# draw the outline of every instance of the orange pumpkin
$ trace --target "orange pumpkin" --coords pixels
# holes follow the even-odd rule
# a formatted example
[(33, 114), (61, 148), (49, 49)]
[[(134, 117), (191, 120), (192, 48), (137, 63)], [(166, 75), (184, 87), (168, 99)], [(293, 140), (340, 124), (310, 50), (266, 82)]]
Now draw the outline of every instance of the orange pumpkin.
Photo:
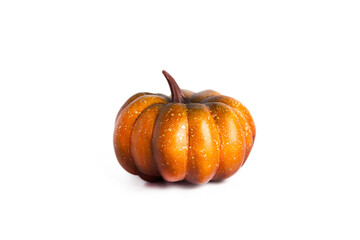
[(131, 174), (135, 174), (148, 181), (164, 180), (173, 182), (185, 180), (196, 184), (205, 183), (211, 180), (221, 180), (232, 176), (245, 162), (248, 157), (254, 143), (256, 131), (254, 122), (248, 110), (239, 101), (211, 90), (207, 90), (196, 93), (186, 90), (181, 90), (171, 75), (163, 71), (171, 90), (171, 98), (161, 94), (155, 94), (144, 92), (135, 94), (127, 100), (118, 113), (116, 120), (113, 140), (116, 156), (122, 167)]

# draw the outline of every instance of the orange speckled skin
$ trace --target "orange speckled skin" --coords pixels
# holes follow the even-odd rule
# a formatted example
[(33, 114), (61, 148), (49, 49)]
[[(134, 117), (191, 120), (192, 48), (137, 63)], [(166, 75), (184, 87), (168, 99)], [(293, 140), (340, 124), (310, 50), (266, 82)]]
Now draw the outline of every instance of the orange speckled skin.
[(165, 180), (171, 182), (186, 180), (191, 183), (198, 184), (206, 183), (212, 180), (221, 180), (232, 176), (245, 162), (248, 157), (253, 145), (256, 132), (254, 122), (249, 112), (241, 103), (234, 99), (220, 94), (212, 90), (208, 90), (197, 93), (182, 89), (182, 95), (187, 100), (183, 103), (171, 102), (170, 98), (162, 94), (140, 93), (133, 95), (121, 108), (116, 118), (113, 142), (117, 158), (122, 167), (131, 174), (139, 175), (143, 180), (150, 181)]

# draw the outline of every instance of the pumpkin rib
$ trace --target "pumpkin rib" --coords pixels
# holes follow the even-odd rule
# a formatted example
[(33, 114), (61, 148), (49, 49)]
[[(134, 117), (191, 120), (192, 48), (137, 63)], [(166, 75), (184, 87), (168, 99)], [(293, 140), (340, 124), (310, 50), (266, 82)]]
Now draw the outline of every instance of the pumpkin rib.
[(145, 95), (148, 96), (148, 95), (153, 96), (158, 96), (163, 97), (168, 103), (170, 100), (171, 99), (167, 96), (163, 94), (157, 93), (159, 94), (156, 94), (148, 92), (142, 92), (135, 94), (130, 97), (122, 106), (119, 111), (116, 117), (115, 124), (121, 112), (129, 105), (133, 102), (140, 97), (145, 96)]
[(170, 103), (169, 102), (164, 104), (163, 105), (158, 113), (154, 122), (153, 131), (151, 139), (151, 145), (152, 157), (156, 166), (158, 172), (161, 178), (164, 180), (164, 179), (159, 169), (158, 161), (157, 161), (154, 148), (155, 131), (155, 126), (157, 123), (159, 119), (160, 114), (161, 110), (167, 105), (172, 103)]
[[(152, 145), (153, 130), (158, 115), (161, 109), (165, 104), (163, 103), (156, 103), (158, 104), (151, 105), (142, 111), (138, 117), (135, 121), (131, 131), (130, 142), (130, 153), (135, 165), (140, 173), (146, 176), (160, 176), (160, 173), (158, 172), (154, 157), (153, 158)], [(146, 114), (154, 108), (159, 108), (152, 111), (158, 111), (153, 114), (156, 114), (152, 126), (143, 126), (153, 120), (149, 119), (142, 119), (148, 117), (153, 117), (153, 115), (148, 116), (144, 115)], [(146, 150), (144, 154), (144, 149), (147, 149), (152, 152), (146, 157), (141, 160), (142, 156), (140, 155), (146, 155)], [(147, 138), (146, 131), (151, 131), (150, 136), (150, 142), (147, 141), (146, 136)], [(140, 154), (139, 152), (142, 147), (143, 150)], [(141, 165), (147, 163), (149, 164), (147, 166)], [(150, 145), (150, 147), (148, 146), (148, 142)], [(135, 135), (139, 134), (140, 136)]]
[(219, 149), (220, 154), (219, 155), (219, 160), (216, 167), (218, 167), (217, 168), (214, 174), (210, 180), (211, 182), (218, 173), (220, 164), (220, 163), (222, 160), (222, 155), (221, 150), (223, 142), (222, 141), (221, 132), (220, 132), (218, 124), (217, 125), (214, 117), (211, 112), (210, 108), (207, 104), (203, 104), (207, 109), (215, 125), (217, 133), (219, 137), (218, 147)]
[[(244, 132), (238, 119), (235, 112), (233, 111), (231, 107), (223, 103), (217, 102), (206, 103), (206, 105), (209, 106), (211, 112), (217, 125), (221, 141), (221, 159), (218, 171), (212, 180), (222, 180), (227, 178), (231, 176), (237, 172), (242, 165), (245, 157), (246, 150), (244, 146), (245, 140)], [(232, 125), (233, 129), (230, 128)]]
[(215, 121), (212, 117), (210, 111), (204, 104), (194, 103), (186, 104), (187, 110), (189, 138), (188, 143), (189, 143), (188, 152), (188, 170), (185, 179), (189, 182), (196, 184), (202, 184), (211, 180), (215, 175), (218, 168), (220, 153), (220, 149), (218, 145), (219, 140), (219, 136)]
[[(155, 123), (152, 144), (153, 152), (158, 169), (161, 175), (166, 181), (173, 182), (180, 181), (185, 178), (187, 169), (188, 153), (188, 139), (187, 135), (188, 133), (188, 123), (186, 109), (186, 105), (181, 103), (168, 103), (160, 111)], [(182, 139), (178, 138), (180, 134)]]
[(235, 113), (240, 123), (242, 128), (245, 135), (245, 144), (246, 152), (245, 159), (242, 164), (243, 166), (248, 157), (251, 151), (253, 145), (253, 141), (251, 129), (248, 123), (243, 115), (239, 110), (235, 108), (230, 106)]
[(140, 92), (138, 93), (137, 93), (133, 95), (129, 98), (128, 99), (123, 105), (120, 109), (119, 111), (121, 111), (127, 106), (133, 102), (135, 100), (140, 97), (144, 95), (152, 95), (152, 93), (148, 92)]
[[(217, 131), (218, 131), (219, 139), (219, 145), (220, 151), (219, 162), (217, 168), (217, 169), (214, 175), (210, 181), (213, 181), (215, 176), (217, 175), (220, 168), (220, 162), (224, 161), (223, 160), (222, 151), (223, 146), (222, 135), (219, 128), (218, 124), (215, 123)], [(216, 121), (211, 111), (209, 106), (207, 105), (209, 104), (204, 103), (205, 107), (206, 106), (209, 111), (211, 117), (213, 118), (214, 122), (216, 122)]]
[(184, 97), (190, 101), (191, 98), (194, 93), (194, 92), (191, 91), (186, 89), (181, 89), (182, 93), (183, 93)]
[(115, 124), (121, 112), (129, 105), (138, 98), (145, 95), (149, 95), (152, 93), (146, 92), (139, 92), (141, 93), (137, 93), (131, 96), (122, 106), (118, 112), (117, 117), (116, 115)]
[[(187, 160), (186, 173), (184, 179), (185, 181), (188, 176), (189, 172), (189, 165), (190, 153), (189, 148), (190, 150), (190, 138), (189, 123), (189, 116), (187, 111), (187, 128), (186, 126), (188, 134), (187, 135), (187, 144), (188, 142), (187, 150), (188, 148)], [(187, 103), (186, 105), (186, 112), (187, 110)]]
[[(143, 112), (149, 108), (153, 107), (155, 105), (164, 105), (168, 103), (156, 103), (154, 104), (148, 106), (148, 107), (141, 111), (141, 112), (137, 118), (136, 119), (131, 129), (130, 138), (130, 155), (134, 164), (137, 169), (138, 173), (137, 175), (143, 179), (144, 180), (149, 179), (148, 181), (152, 182), (150, 181), (151, 177), (158, 177), (156, 176), (147, 175), (147, 174), (141, 172), (136, 165), (136, 164), (132, 155), (131, 146), (131, 138), (134, 127), (135, 124), (138, 119)], [(157, 96), (159, 95), (148, 94), (150, 95)], [(160, 97), (162, 97), (163, 96), (158, 96)], [(156, 120), (155, 121), (156, 123)], [(155, 126), (155, 123), (154, 124)]]
[(157, 94), (151, 94), (153, 95), (162, 97), (167, 100), (168, 103), (171, 102), (171, 98), (167, 95), (159, 93), (155, 93)]
[(251, 129), (252, 133), (253, 141), (254, 141), (256, 134), (256, 129), (254, 121), (249, 111), (242, 103), (235, 99), (231, 97), (223, 95), (218, 95), (220, 96), (213, 96), (205, 99), (201, 101), (201, 103), (214, 102), (219, 102), (224, 103), (229, 106), (233, 107), (237, 109), (243, 114)]
[(221, 94), (213, 90), (207, 89), (209, 90), (204, 90), (193, 94), (190, 99), (191, 102), (194, 103), (201, 103), (201, 101), (210, 97), (217, 96), (221, 95)]
[(120, 114), (116, 122), (114, 134), (113, 138), (115, 151), (117, 158), (121, 166), (130, 173), (137, 175), (138, 171), (131, 156), (130, 146), (130, 142), (132, 129), (134, 124), (141, 112), (149, 106), (159, 103), (166, 103), (167, 101), (163, 97), (157, 96), (145, 95), (138, 98), (126, 107), (124, 109)]

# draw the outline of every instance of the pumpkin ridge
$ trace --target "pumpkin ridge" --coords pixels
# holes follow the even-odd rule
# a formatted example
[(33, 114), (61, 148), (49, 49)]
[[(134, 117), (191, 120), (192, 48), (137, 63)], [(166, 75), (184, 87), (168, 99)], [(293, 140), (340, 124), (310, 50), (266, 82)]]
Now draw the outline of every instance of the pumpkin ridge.
[[(147, 176), (153, 176), (141, 171), (137, 165), (135, 159), (131, 150), (131, 141), (134, 130), (134, 127), (136, 123), (142, 114), (146, 111), (152, 107), (156, 106), (157, 105), (161, 106), (160, 110), (166, 103), (157, 103), (153, 104), (144, 109), (139, 115), (134, 122), (134, 123), (131, 129), (130, 138), (130, 155), (133, 161), (136, 168), (137, 168), (138, 172), (143, 174)], [(151, 147), (152, 154), (153, 156), (153, 150)], [(156, 121), (156, 119), (154, 122), (154, 126)], [(152, 142), (151, 140), (151, 144), (152, 146)], [(158, 114), (156, 117), (157, 118)], [(154, 161), (154, 156), (153, 159)], [(154, 127), (153, 125), (152, 127)]]
[[(188, 141), (189, 145), (188, 150), (188, 171), (185, 180), (195, 184), (203, 184), (208, 182), (215, 176), (220, 158), (220, 149), (218, 148), (219, 136), (214, 119), (210, 119), (211, 115), (210, 111), (204, 104), (196, 103), (192, 103), (185, 105), (187, 106), (188, 122)], [(201, 151), (206, 150), (204, 155)], [(206, 133), (210, 134), (205, 136)]]
[[(246, 161), (252, 149), (253, 143), (254, 141), (252, 135), (253, 135), (249, 124), (246, 120), (245, 116), (241, 113), (241, 111), (234, 107), (230, 106), (235, 113), (240, 123), (244, 133), (245, 139), (245, 143), (244, 141), (246, 152), (245, 159), (242, 164), (243, 166)], [(242, 119), (245, 123), (248, 126), (246, 126), (248, 129), (250, 133), (250, 137), (251, 141), (249, 145), (247, 142), (247, 138), (246, 135), (247, 133), (246, 128), (244, 131), (244, 127), (242, 123), (241, 125), (241, 119), (238, 118), (242, 118)]]
[(219, 160), (216, 171), (215, 172), (211, 179), (208, 181), (210, 181), (217, 175), (219, 168), (221, 160), (222, 160), (221, 151), (222, 140), (218, 125), (217, 125), (215, 120), (210, 110), (209, 106), (205, 105), (207, 104), (199, 103), (202, 104), (207, 108), (207, 109), (209, 113), (209, 114), (213, 120), (216, 128), (216, 130), (219, 136), (219, 141), (218, 145), (219, 149)]
[[(219, 171), (224, 165), (224, 164), (228, 159), (221, 158), (220, 164), (219, 165), (219, 169), (217, 173), (214, 177), (213, 179), (216, 180), (222, 180), (230, 177), (236, 173), (242, 165), (243, 161), (244, 162), (246, 150), (244, 146), (241, 145), (241, 148), (237, 150), (243, 155), (241, 159), (241, 157), (239, 157), (239, 162), (235, 161), (233, 163), (237, 169), (234, 169), (234, 171), (223, 174), (223, 176), (219, 175)], [(241, 124), (236, 116), (236, 114), (229, 105), (226, 104), (221, 102), (211, 102), (208, 104), (215, 104), (219, 106), (220, 107), (226, 108), (225, 112), (232, 112), (228, 114), (230, 114), (235, 117), (231, 121), (235, 120), (238, 124), (239, 125), (235, 128), (237, 132), (242, 134), (243, 136), (242, 143), (245, 143), (245, 137), (244, 132), (241, 126)], [(219, 133), (222, 145), (221, 144), (222, 148), (221, 150), (225, 150), (225, 146), (223, 142), (224, 138), (230, 138), (228, 136), (226, 137), (222, 134), (221, 135), (221, 131), (218, 127)], [(219, 115), (215, 121), (216, 122), (220, 121), (219, 120)], [(239, 134), (237, 134), (237, 141), (239, 138)], [(221, 152), (224, 153), (224, 151)]]
[[(197, 92), (192, 95), (190, 99), (192, 103), (201, 103), (202, 101), (211, 97), (217, 96), (221, 96), (221, 94), (213, 90), (209, 89), (205, 90), (202, 91), (198, 92)], [(201, 95), (202, 94), (206, 94), (205, 97), (201, 99)], [(202, 100), (199, 101), (199, 98)]]
[(154, 141), (158, 141), (157, 140), (155, 137), (155, 126), (161, 123), (158, 123), (159, 120), (160, 122), (159, 118), (161, 111), (164, 107), (170, 105), (171, 103), (169, 102), (164, 104), (158, 113), (156, 117), (156, 119), (154, 123), (154, 128), (152, 136), (151, 144), (152, 156), (153, 158), (158, 171), (161, 177), (163, 178), (162, 174), (161, 173), (160, 168), (158, 163), (157, 158), (155, 154), (155, 150)]
[(188, 148), (187, 160), (186, 171), (184, 179), (185, 181), (187, 177), (189, 172), (189, 164), (190, 150), (189, 152), (190, 146), (190, 135), (189, 122), (188, 105), (189, 104), (186, 104), (187, 120), (187, 139), (188, 137), (187, 141), (188, 143), (187, 150)]
[[(250, 112), (241, 102), (236, 99), (229, 96), (223, 95), (219, 95), (217, 96), (213, 96), (202, 100), (201, 103), (210, 102), (214, 102), (223, 103), (238, 110), (244, 115), (245, 119), (250, 127), (252, 132), (253, 141), (253, 143), (256, 135), (256, 130), (255, 123), (252, 117)], [(231, 103), (233, 104), (228, 104)]]
[(115, 125), (121, 113), (130, 105), (138, 99), (145, 96), (154, 96), (163, 98), (167, 103), (168, 101), (168, 97), (165, 95), (160, 94), (160, 95), (147, 92), (142, 92), (135, 94), (130, 97), (122, 106), (118, 112), (118, 113), (115, 120)]
[(123, 110), (134, 101), (140, 97), (146, 95), (152, 95), (152, 93), (146, 92), (140, 92), (138, 93), (137, 93), (133, 95), (129, 98), (128, 99), (122, 106), (119, 111), (119, 113)]
[[(125, 127), (131, 128), (128, 139), (126, 139), (128, 146), (121, 144), (117, 149), (117, 140), (119, 133), (117, 129), (115, 129), (114, 136), (113, 136), (116, 155), (117, 155), (119, 163), (124, 167), (124, 169), (131, 173), (131, 174), (138, 175), (138, 170), (131, 155), (131, 151), (130, 149), (132, 129), (134, 125), (134, 124), (141, 113), (142, 112), (142, 110), (131, 125), (131, 123), (127, 126)], [(126, 114), (126, 113), (130, 108), (134, 106), (136, 101), (142, 101), (141, 97), (142, 98), (144, 99), (147, 97), (152, 97), (149, 95), (142, 95), (134, 100), (129, 105), (125, 107), (121, 113), (116, 121), (116, 128), (118, 122), (122, 115), (122, 114)], [(155, 97), (163, 99), (166, 103), (166, 99), (162, 97), (158, 96)], [(161, 103), (162, 102), (158, 102), (148, 105), (151, 106), (155, 104)], [(124, 115), (125, 119), (129, 117), (129, 115)], [(147, 107), (143, 108), (146, 109)]]
[[(187, 127), (188, 122), (186, 112), (186, 105), (182, 103), (169, 103), (162, 108), (156, 121), (154, 129), (153, 142), (153, 152), (155, 155), (155, 159), (161, 175), (166, 181), (175, 182), (184, 180), (188, 165), (188, 153), (184, 152), (188, 150), (187, 136), (184, 135), (188, 134)], [(177, 133), (181, 133), (183, 137), (180, 142)], [(182, 144), (177, 146), (176, 143)]]
[(240, 110), (232, 106), (228, 105), (228, 106), (232, 108), (232, 110), (236, 112), (237, 111), (240, 113), (244, 120), (248, 125), (250, 129), (249, 129), (252, 135), (253, 135), (252, 131), (250, 127), (250, 123), (248, 122), (246, 118)]
[(151, 146), (152, 156), (156, 166), (156, 168), (159, 173), (160, 177), (163, 178), (163, 177), (160, 171), (159, 167), (158, 162), (154, 153), (155, 152), (154, 147), (154, 142), (155, 136), (154, 138), (155, 132), (155, 127), (157, 123), (158, 120), (159, 122), (159, 117), (161, 110), (167, 105), (171, 103), (165, 103), (161, 108), (158, 113), (154, 122), (153, 131), (151, 139)]
[(217, 175), (220, 168), (220, 165), (223, 159), (222, 154), (222, 145), (223, 147), (222, 135), (219, 129), (219, 127), (217, 123), (216, 125), (216, 121), (211, 111), (209, 105), (208, 107), (207, 103), (201, 103), (203, 104), (208, 108), (209, 112), (215, 123), (216, 128), (219, 136), (219, 145), (220, 153), (218, 166), (216, 171), (214, 175), (210, 181), (212, 181)]
[(241, 162), (240, 166), (238, 170), (242, 167), (246, 160), (247, 148), (245, 133), (245, 132), (242, 126), (241, 122), (238, 118), (238, 116), (234, 110), (235, 108), (227, 104), (226, 105), (230, 107), (231, 111), (234, 113), (235, 117), (239, 124), (240, 130), (242, 131), (243, 135), (243, 146), (244, 152), (245, 150), (244, 156)]
[(140, 92), (133, 95), (124, 103), (120, 109), (116, 118), (117, 119), (121, 112), (129, 105), (137, 99), (143, 96), (158, 96), (163, 98), (168, 102), (172, 100), (168, 96), (164, 94), (158, 93), (143, 92)]

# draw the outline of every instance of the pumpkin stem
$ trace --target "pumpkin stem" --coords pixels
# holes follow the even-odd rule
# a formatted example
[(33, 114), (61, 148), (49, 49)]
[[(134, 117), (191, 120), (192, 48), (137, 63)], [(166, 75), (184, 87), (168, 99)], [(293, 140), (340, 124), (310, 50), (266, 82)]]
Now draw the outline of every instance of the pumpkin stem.
[(188, 101), (183, 94), (180, 88), (173, 77), (167, 72), (164, 69), (162, 72), (167, 80), (170, 88), (171, 90), (171, 97), (172, 102), (179, 103), (187, 103)]

